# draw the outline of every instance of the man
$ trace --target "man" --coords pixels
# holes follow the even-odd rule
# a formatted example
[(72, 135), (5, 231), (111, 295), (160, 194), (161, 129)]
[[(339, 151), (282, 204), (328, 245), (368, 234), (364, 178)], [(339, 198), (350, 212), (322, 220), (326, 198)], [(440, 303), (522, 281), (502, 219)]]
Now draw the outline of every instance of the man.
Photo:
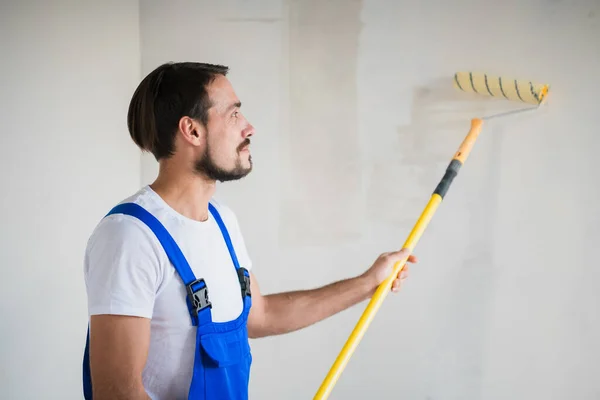
[[(85, 256), (85, 274), (90, 322), (84, 362), (84, 392), (87, 399), (101, 400), (138, 399), (247, 399), (251, 357), (248, 337), (255, 338), (286, 333), (309, 326), (369, 298), (383, 280), (389, 276), (395, 263), (407, 257), (409, 262), (417, 261), (404, 250), (383, 254), (362, 275), (315, 289), (268, 295), (261, 294), (235, 215), (229, 208), (213, 199), (216, 181), (232, 181), (245, 176), (253, 169), (249, 146), (254, 129), (240, 111), (241, 104), (227, 78), (228, 67), (199, 63), (171, 63), (162, 65), (145, 77), (133, 95), (128, 114), (128, 126), (132, 139), (142, 150), (151, 152), (160, 164), (158, 178), (116, 206), (98, 225), (89, 240)], [(392, 289), (397, 292), (407, 272), (407, 266), (395, 280)]]

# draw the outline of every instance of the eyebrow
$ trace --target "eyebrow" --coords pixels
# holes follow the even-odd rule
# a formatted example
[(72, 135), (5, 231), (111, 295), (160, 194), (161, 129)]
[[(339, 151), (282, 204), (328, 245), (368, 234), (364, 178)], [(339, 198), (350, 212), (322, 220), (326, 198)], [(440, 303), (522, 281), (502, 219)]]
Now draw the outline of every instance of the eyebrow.
[(241, 101), (240, 103), (239, 101), (231, 105), (227, 108), (226, 112), (228, 112), (234, 109), (235, 108), (240, 108), (241, 106)]

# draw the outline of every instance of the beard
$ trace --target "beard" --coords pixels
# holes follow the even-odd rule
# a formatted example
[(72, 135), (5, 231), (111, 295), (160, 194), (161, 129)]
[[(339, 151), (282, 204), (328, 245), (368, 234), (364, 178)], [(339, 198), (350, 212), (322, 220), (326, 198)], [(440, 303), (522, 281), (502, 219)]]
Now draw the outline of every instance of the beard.
[[(237, 158), (235, 166), (229, 170), (222, 168), (216, 164), (211, 154), (208, 144), (204, 152), (196, 162), (195, 167), (196, 172), (204, 175), (212, 180), (223, 182), (228, 181), (238, 180), (248, 175), (252, 169), (252, 158), (249, 156), (250, 167), (243, 167), (239, 157)], [(243, 148), (251, 142), (248, 138), (237, 147), (237, 153), (238, 155)]]

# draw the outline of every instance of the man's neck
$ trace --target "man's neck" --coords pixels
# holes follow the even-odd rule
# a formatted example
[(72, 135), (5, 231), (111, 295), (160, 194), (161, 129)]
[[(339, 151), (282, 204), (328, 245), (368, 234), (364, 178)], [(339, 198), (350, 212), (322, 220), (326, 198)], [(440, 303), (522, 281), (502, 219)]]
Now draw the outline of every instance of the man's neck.
[(215, 181), (210, 180), (189, 170), (172, 165), (166, 164), (161, 164), (159, 174), (157, 178), (150, 186), (167, 204), (177, 212), (190, 219), (200, 221), (206, 221), (208, 218), (208, 204), (215, 191), (216, 185)]

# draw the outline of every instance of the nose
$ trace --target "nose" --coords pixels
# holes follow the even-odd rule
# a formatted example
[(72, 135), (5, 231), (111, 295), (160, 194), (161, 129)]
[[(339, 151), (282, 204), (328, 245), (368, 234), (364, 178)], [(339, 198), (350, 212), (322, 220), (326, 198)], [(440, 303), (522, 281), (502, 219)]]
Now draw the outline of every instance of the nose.
[(248, 124), (246, 128), (242, 131), (243, 137), (245, 138), (253, 136), (255, 129), (252, 124), (251, 125), (248, 121)]

